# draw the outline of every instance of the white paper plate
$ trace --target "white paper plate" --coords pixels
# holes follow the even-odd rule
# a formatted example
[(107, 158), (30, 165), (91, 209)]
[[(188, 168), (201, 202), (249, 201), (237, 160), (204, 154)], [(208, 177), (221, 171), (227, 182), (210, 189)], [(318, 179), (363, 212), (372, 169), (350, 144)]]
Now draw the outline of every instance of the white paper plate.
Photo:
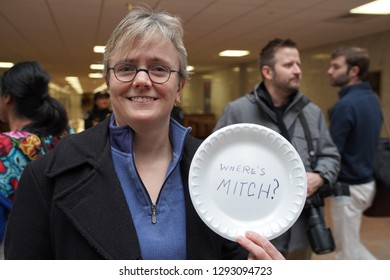
[(248, 229), (259, 233), (270, 240), (275, 238), (289, 229), (298, 218), (303, 208), (306, 197), (306, 175), (304, 166), (298, 154), (292, 145), (284, 137), (270, 129), (259, 125), (243, 123), (231, 125), (220, 129), (211, 134), (201, 145), (195, 154), (190, 167), (189, 184), (191, 199), (198, 214), (204, 222), (214, 231), (223, 237), (234, 241), (238, 235), (244, 235)]

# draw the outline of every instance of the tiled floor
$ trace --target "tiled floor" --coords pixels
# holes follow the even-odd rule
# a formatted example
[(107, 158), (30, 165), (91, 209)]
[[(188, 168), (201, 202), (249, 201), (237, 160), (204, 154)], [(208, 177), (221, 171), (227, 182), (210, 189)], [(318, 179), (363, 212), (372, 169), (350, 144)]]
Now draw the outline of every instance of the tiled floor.
[[(377, 217), (368, 217), (364, 216), (362, 221), (361, 236), (361, 240), (372, 253), (380, 260), (390, 260), (390, 217), (379, 218)], [(330, 254), (318, 255), (313, 254), (313, 259), (318, 260), (331, 260), (335, 259), (334, 253), (328, 253)], [(328, 207), (327, 207), (330, 203), (330, 201), (326, 201), (325, 217), (327, 226), (332, 227), (330, 220), (330, 212)]]

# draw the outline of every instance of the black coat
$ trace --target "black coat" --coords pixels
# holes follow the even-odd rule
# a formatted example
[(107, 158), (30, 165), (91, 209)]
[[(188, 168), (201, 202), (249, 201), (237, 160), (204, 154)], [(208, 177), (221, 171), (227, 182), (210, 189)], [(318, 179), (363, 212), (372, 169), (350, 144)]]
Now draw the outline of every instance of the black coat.
[[(78, 134), (68, 136), (62, 139), (55, 149), (27, 166), (21, 177), (8, 224), (5, 240), (5, 259), (142, 259), (140, 247), (129, 209), (112, 161), (108, 132), (109, 118), (97, 126)], [(188, 187), (188, 176), (191, 160), (200, 142), (189, 135), (186, 140), (184, 153), (181, 163), (182, 180), (184, 185), (186, 209), (187, 259), (240, 259), (247, 257), (247, 252), (240, 246), (217, 235), (204, 224), (197, 214), (191, 202)]]

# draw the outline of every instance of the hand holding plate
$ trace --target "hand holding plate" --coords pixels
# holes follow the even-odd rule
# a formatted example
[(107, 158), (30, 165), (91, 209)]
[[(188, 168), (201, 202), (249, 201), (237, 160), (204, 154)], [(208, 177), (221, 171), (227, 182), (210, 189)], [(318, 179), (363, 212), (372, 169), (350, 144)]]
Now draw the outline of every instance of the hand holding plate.
[(264, 237), (252, 231), (247, 231), (245, 237), (241, 236), (238, 236), (236, 241), (249, 252), (248, 260), (283, 260), (285, 259), (281, 253)]

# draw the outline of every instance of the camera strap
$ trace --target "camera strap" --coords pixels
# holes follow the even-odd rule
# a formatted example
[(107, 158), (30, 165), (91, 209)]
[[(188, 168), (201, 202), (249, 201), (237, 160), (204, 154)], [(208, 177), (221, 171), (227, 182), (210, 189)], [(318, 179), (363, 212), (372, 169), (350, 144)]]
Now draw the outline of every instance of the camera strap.
[(298, 116), (302, 125), (303, 129), (305, 133), (306, 142), (307, 142), (309, 156), (310, 164), (311, 168), (314, 170), (316, 166), (317, 160), (316, 154), (314, 148), (310, 131), (308, 126), (307, 121), (303, 113), (303, 111), (301, 111)]

